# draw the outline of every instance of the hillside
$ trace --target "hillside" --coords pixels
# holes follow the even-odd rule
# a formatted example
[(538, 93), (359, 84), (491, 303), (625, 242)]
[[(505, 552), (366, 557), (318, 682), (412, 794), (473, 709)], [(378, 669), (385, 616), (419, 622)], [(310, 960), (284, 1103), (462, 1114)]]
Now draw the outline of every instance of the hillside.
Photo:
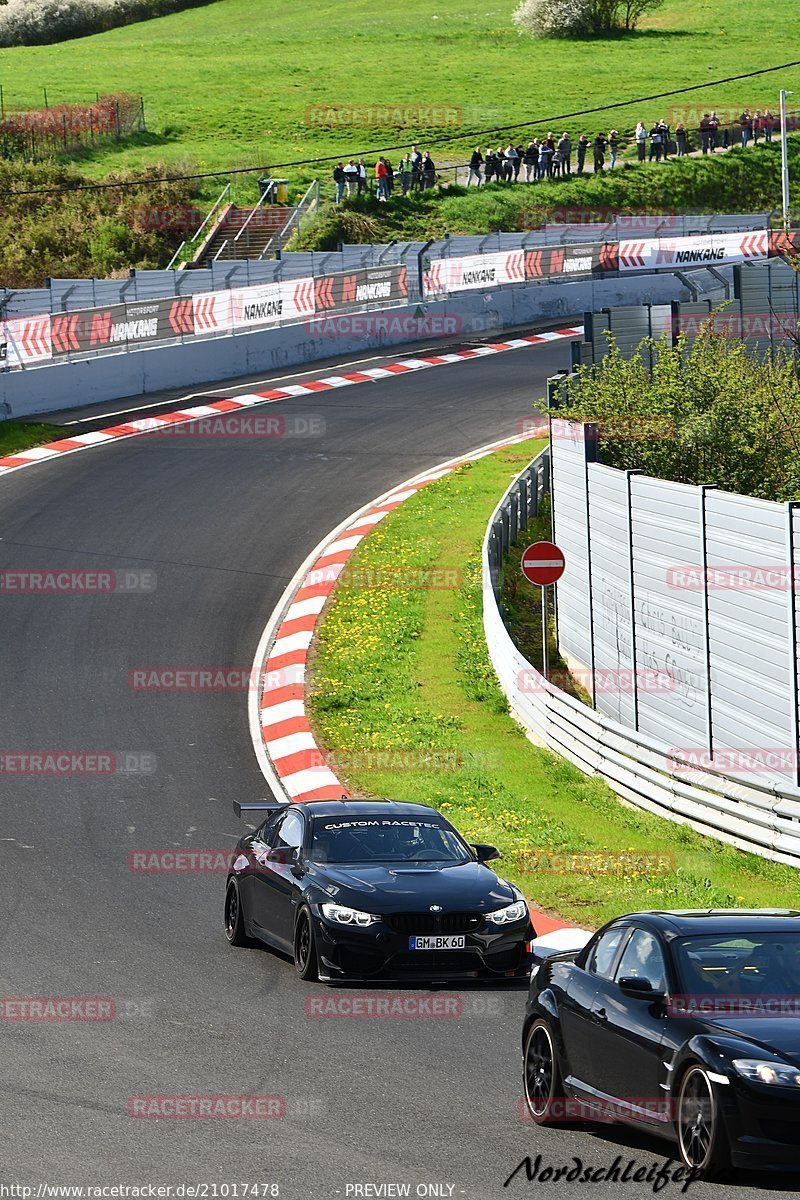
[[(205, 168), (278, 163), (331, 154), (349, 154), (426, 137), (548, 118), (564, 112), (751, 70), (788, 58), (800, 40), (800, 7), (781, 0), (763, 0), (756, 22), (733, 20), (731, 0), (669, 0), (633, 37), (539, 44), (521, 37), (511, 22), (512, 0), (409, 0), (381, 7), (372, 0), (307, 0), (277, 7), (260, 0), (221, 0), (214, 4), (67, 43), (4, 50), (3, 88), (6, 108), (39, 105), (46, 86), (50, 104), (92, 98), (96, 92), (128, 91), (144, 94), (150, 135), (130, 144), (98, 150), (82, 165), (94, 174), (190, 159)], [(584, 122), (589, 127), (629, 129), (640, 116), (652, 120), (682, 110), (690, 121), (700, 105), (738, 113), (743, 105), (776, 108), (779, 86), (800, 90), (800, 69), (680, 98), (680, 105), (662, 102), (619, 110)], [(367, 105), (366, 124), (319, 125), (319, 107)], [(379, 105), (412, 106), (406, 127), (374, 111)], [(462, 158), (471, 138), (438, 151), (439, 160)], [(431, 106), (446, 106), (433, 127), (423, 110)], [(780, 36), (757, 36), (757, 31), (779, 31)], [(289, 175), (308, 177), (311, 166)], [(577, 121), (563, 123), (576, 131)]]
[[(608, 213), (673, 212), (774, 212), (777, 216), (780, 199), (780, 147), (776, 143), (702, 158), (670, 159), (666, 165), (630, 163), (601, 175), (532, 184), (494, 184), (480, 189), (455, 187), (394, 198), (387, 205), (372, 198), (354, 198), (338, 208), (330, 203), (305, 228), (293, 249), (335, 249), (340, 242), (425, 240), (451, 234), (481, 234), (497, 230), (526, 230), (550, 221), (580, 220), (580, 215), (602, 222)], [(789, 141), (793, 204), (800, 204), (800, 140), (793, 135)]]

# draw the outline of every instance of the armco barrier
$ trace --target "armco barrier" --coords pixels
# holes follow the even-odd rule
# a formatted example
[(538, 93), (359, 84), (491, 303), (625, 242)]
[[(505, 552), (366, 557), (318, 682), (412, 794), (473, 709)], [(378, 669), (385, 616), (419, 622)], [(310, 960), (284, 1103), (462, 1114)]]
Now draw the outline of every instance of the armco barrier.
[(235, 336), (197, 337), (172, 344), (145, 343), (127, 353), (58, 358), (31, 369), (0, 372), (0, 415), (22, 417), (203, 384), (262, 374), (364, 351), (438, 340), (450, 335), (467, 341), (494, 331), (549, 321), (567, 322), (572, 316), (608, 305), (643, 303), (666, 304), (708, 290), (719, 300), (725, 294), (719, 278), (702, 269), (689, 275), (670, 273), (531, 284), (472, 292), (426, 303), (421, 309), (416, 303), (364, 313), (335, 313), (276, 328), (242, 328)]
[(483, 611), (484, 627), (490, 658), (513, 715), (533, 741), (568, 759), (587, 775), (602, 777), (623, 801), (690, 827), (703, 834), (776, 861), (800, 867), (800, 788), (746, 784), (717, 772), (686, 768), (676, 775), (670, 747), (659, 739), (636, 733), (565, 694), (533, 667), (516, 648), (505, 626), (496, 593), (500, 548), (508, 542), (512, 511), (525, 520), (532, 507), (530, 496), (539, 495), (547, 472), (548, 448), (521, 474), (501, 500), (489, 523), (482, 549)]
[(764, 230), (726, 233), (709, 232), (690, 236), (489, 251), (453, 256), (451, 244), (436, 243), (440, 251), (420, 249), (410, 270), (411, 259), (328, 274), (313, 274), (183, 295), (154, 295), (59, 312), (10, 317), (0, 323), (6, 369), (35, 367), (54, 360), (130, 350), (145, 345), (227, 335), (254, 328), (272, 328), (329, 315), (402, 305), (413, 300), (431, 300), (476, 291), (547, 280), (601, 277), (607, 273), (685, 269), (698, 266), (717, 266), (767, 258), (777, 246), (776, 236)]

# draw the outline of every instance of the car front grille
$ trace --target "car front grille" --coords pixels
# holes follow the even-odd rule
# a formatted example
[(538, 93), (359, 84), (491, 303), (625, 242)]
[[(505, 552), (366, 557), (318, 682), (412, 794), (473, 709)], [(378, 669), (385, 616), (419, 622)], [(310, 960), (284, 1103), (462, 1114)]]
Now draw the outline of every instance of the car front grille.
[(467, 933), (477, 928), (483, 920), (482, 914), (470, 913), (397, 913), (388, 915), (383, 918), (385, 922), (394, 932), (413, 934), (450, 934)]

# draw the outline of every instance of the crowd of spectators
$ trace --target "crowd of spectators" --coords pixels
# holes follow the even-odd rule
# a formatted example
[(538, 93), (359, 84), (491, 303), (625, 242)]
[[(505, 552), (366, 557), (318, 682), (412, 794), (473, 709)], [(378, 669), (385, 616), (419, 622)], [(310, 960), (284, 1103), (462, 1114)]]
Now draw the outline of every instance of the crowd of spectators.
[[(593, 137), (582, 132), (574, 143), (568, 131), (558, 136), (551, 132), (541, 139), (533, 138), (526, 145), (510, 143), (492, 148), (475, 147), (469, 160), (467, 186), (480, 186), (491, 182), (512, 183), (522, 180), (529, 183), (572, 175), (575, 161), (575, 174), (581, 175), (590, 168), (595, 172), (614, 169), (621, 151), (632, 141), (623, 139), (616, 129), (601, 133)], [(649, 126), (638, 121), (632, 140), (638, 161), (663, 162), (671, 155), (682, 157), (690, 153), (696, 140), (703, 155), (729, 148), (733, 139), (746, 148), (750, 142), (771, 142), (778, 121), (769, 109), (752, 113), (746, 107), (732, 127), (723, 125), (715, 111), (704, 113), (693, 139), (683, 121), (678, 120), (673, 130), (663, 117)], [(438, 178), (437, 169), (429, 152), (414, 144), (395, 169), (386, 156), (380, 157), (374, 167), (368, 167), (363, 158), (337, 163), (333, 171), (337, 205), (344, 197), (371, 191), (373, 178), (377, 200), (388, 201), (396, 189), (401, 195), (434, 187)]]

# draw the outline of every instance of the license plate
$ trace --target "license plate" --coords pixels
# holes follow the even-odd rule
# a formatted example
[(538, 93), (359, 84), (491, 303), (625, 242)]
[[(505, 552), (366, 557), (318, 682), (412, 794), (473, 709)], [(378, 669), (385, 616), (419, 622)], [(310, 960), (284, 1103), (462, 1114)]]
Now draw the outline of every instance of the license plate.
[(410, 936), (409, 943), (411, 950), (456, 950), (465, 948), (466, 943), (464, 935), (439, 935), (435, 936)]

